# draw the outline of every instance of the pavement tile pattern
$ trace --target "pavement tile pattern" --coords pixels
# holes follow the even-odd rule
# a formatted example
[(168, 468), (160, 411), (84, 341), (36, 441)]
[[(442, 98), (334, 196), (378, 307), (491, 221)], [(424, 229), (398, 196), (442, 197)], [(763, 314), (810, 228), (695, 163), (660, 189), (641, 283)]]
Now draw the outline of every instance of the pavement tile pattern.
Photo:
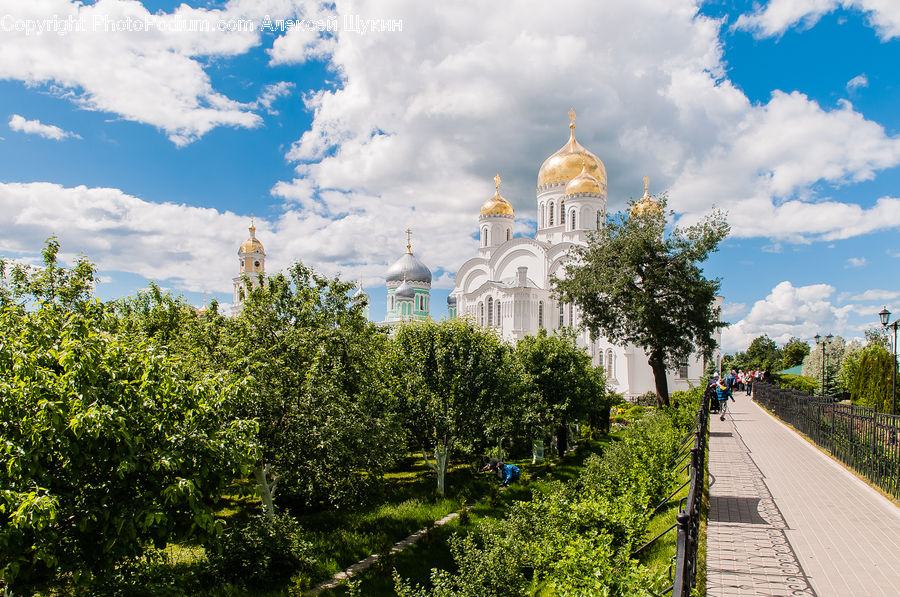
[(730, 402), (725, 422), (713, 414), (710, 426), (710, 504), (707, 551), (707, 595), (711, 597), (766, 596), (867, 597), (900, 595), (900, 509), (813, 446), (742, 394), (736, 394), (736, 402)]

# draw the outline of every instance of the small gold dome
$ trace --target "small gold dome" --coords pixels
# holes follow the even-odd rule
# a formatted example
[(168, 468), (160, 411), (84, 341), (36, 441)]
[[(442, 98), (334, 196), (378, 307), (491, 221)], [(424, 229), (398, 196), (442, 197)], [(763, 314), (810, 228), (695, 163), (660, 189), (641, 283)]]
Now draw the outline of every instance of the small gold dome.
[(584, 166), (580, 174), (568, 182), (565, 189), (565, 195), (571, 195), (585, 193), (604, 195), (604, 190), (599, 181), (588, 173)]
[(659, 203), (649, 195), (649, 179), (646, 175), (643, 180), (645, 184), (645, 190), (644, 194), (632, 207), (630, 213), (633, 215), (641, 216), (649, 214), (662, 214), (662, 209)]
[(499, 187), (501, 180), (498, 173), (494, 178), (496, 186), (495, 194), (482, 205), (480, 213), (483, 216), (505, 216), (514, 217), (514, 210), (511, 204), (499, 192)]
[(600, 183), (604, 189), (607, 185), (607, 176), (605, 166), (599, 158), (585, 148), (574, 137), (575, 117), (574, 111), (570, 110), (569, 115), (571, 119), (570, 126), (570, 139), (564, 146), (545, 160), (540, 169), (538, 177), (538, 187), (553, 183), (566, 183), (576, 177), (583, 169)]
[(265, 255), (264, 247), (260, 241), (255, 236), (256, 229), (252, 222), (250, 228), (249, 226), (250, 237), (243, 242), (239, 250), (239, 253), (252, 253), (257, 252)]

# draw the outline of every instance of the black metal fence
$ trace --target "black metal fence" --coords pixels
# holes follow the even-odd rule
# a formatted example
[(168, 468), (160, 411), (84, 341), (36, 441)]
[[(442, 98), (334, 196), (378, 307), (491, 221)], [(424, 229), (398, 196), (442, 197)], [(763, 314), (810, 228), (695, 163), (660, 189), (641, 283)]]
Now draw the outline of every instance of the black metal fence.
[(836, 458), (855, 470), (875, 485), (894, 497), (900, 500), (900, 416), (879, 413), (871, 408), (839, 403), (835, 397), (815, 397), (799, 391), (782, 389), (767, 383), (757, 382), (753, 389), (754, 399), (782, 420), (790, 424), (803, 433)]

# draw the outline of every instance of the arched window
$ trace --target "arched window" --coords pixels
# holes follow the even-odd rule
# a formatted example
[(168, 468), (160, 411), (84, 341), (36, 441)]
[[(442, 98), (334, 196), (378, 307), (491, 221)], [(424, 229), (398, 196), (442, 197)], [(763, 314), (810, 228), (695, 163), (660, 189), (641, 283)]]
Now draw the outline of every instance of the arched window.
[(494, 317), (493, 316), (493, 301), (492, 297), (488, 297), (487, 302), (487, 315), (488, 313), (487, 326), (489, 327), (493, 326)]
[(615, 359), (613, 351), (609, 348), (606, 352), (606, 373), (608, 378), (615, 378)]
[(566, 223), (565, 202), (566, 201), (561, 201), (560, 204), (560, 224), (563, 225)]
[(557, 327), (561, 328), (564, 327), (564, 307), (563, 303), (559, 303), (559, 326)]
[(539, 329), (544, 329), (544, 305), (543, 301), (540, 301), (538, 307), (538, 325)]
[(484, 325), (484, 304), (483, 302), (479, 302), (479, 317), (478, 319), (479, 325)]
[(394, 310), (395, 306), (394, 299), (395, 301), (395, 297), (392, 295), (391, 294), (390, 299), (389, 310)]
[(574, 315), (573, 304), (571, 303), (569, 304), (568, 305), (568, 323), (569, 325), (574, 327)]
[(554, 224), (554, 203), (551, 201), (549, 204), (549, 221), (548, 226), (552, 227)]
[(508, 228), (506, 231), (506, 239), (508, 242), (511, 238), (511, 230)]
[(497, 327), (501, 327), (501, 306), (502, 304), (500, 300), (496, 300), (496, 323)]
[(485, 227), (482, 230), (482, 246), (484, 247), (488, 246), (488, 229), (489, 228)]
[(571, 230), (575, 230), (576, 228), (576, 211), (573, 209), (571, 212), (570, 218), (570, 222)]
[(545, 205), (542, 203), (540, 206), (540, 212), (539, 227), (542, 228), (546, 226), (545, 211)]

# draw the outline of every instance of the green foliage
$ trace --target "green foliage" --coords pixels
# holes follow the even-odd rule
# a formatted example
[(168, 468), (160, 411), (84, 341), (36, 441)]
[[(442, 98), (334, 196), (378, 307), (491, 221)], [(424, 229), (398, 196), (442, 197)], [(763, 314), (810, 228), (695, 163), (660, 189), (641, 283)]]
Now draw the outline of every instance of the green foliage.
[(578, 347), (572, 334), (547, 335), (546, 330), (541, 330), (537, 335), (524, 337), (515, 347), (515, 356), (525, 376), (526, 394), (521, 402), (523, 414), (520, 418), (530, 439), (543, 440), (557, 425), (585, 421), (600, 427), (603, 417), (607, 419), (611, 401), (606, 391), (606, 382), (601, 368), (592, 367), (590, 357), (585, 350)]
[[(796, 338), (791, 338), (781, 349), (781, 362), (778, 370), (788, 369), (802, 364), (803, 360), (810, 352), (810, 348), (808, 344)], [(766, 370), (761, 367), (754, 367), (754, 369), (761, 369)], [(774, 369), (769, 370), (774, 372)]]
[(0, 310), (0, 524), (0, 576), (17, 588), (69, 573), (74, 584), (88, 584), (108, 574), (123, 558), (139, 557), (149, 545), (194, 538), (209, 539), (221, 532), (221, 523), (214, 518), (214, 502), (234, 476), (246, 473), (254, 455), (254, 423), (225, 416), (237, 392), (217, 380), (197, 376), (149, 345), (110, 334), (106, 309), (87, 295), (94, 268), (82, 262), (74, 272), (66, 272), (55, 264), (56, 244), (48, 241), (43, 270), (13, 272), (6, 303)]
[(776, 385), (784, 389), (793, 389), (806, 392), (812, 394), (816, 393), (819, 388), (820, 382), (813, 378), (801, 375), (785, 374), (772, 374), (772, 378)]
[(261, 515), (252, 517), (244, 523), (226, 529), (221, 539), (220, 550), (210, 554), (210, 562), (217, 575), (221, 578), (241, 586), (266, 589), (281, 585), (300, 571), (308, 570), (314, 562), (312, 544), (305, 539), (303, 530), (297, 521), (288, 514), (280, 513), (271, 518)]
[(854, 403), (863, 406), (875, 408), (880, 412), (891, 412), (892, 406), (891, 394), (892, 384), (892, 369), (894, 365), (894, 356), (878, 343), (868, 345), (863, 351), (851, 389), (851, 398)]
[(673, 229), (666, 236), (665, 197), (658, 199), (662, 209), (631, 214), (621, 213), (607, 220), (605, 226), (592, 235), (587, 245), (573, 247), (572, 263), (566, 267), (564, 278), (554, 280), (560, 299), (580, 306), (585, 326), (595, 334), (623, 344), (634, 344), (643, 348), (650, 358), (660, 404), (668, 404), (666, 367), (672, 368), (697, 351), (710, 356), (716, 345), (714, 338), (716, 329), (723, 326), (715, 298), (720, 286), (719, 279), (707, 280), (699, 266), (728, 234), (729, 228), (722, 213), (716, 212), (694, 226)]
[[(838, 383), (839, 375), (845, 355), (854, 349), (854, 343), (849, 344), (840, 336), (835, 336), (830, 343), (820, 342), (818, 346), (813, 347), (810, 353), (803, 361), (802, 375), (819, 380), (819, 384), (816, 393), (820, 395), (834, 395), (840, 391)], [(824, 388), (822, 387), (823, 373), (823, 362), (824, 362)], [(823, 361), (823, 344), (825, 348), (825, 353)]]
[(353, 284), (323, 277), (298, 262), (284, 275), (274, 275), (262, 287), (251, 290), (238, 317), (228, 324), (224, 338), (224, 361), (234, 379), (243, 383), (246, 396), (237, 413), (258, 420), (261, 459), (255, 472), (263, 494), (276, 492), (297, 505), (314, 505), (321, 501), (342, 506), (360, 502), (369, 492), (369, 484), (392, 466), (404, 447), (397, 411), (386, 375), (385, 351), (388, 338), (364, 317), (363, 306), (349, 297)]
[(400, 326), (391, 342), (391, 367), (394, 389), (403, 406), (406, 428), (423, 453), (433, 450), (438, 493), (444, 493), (444, 475), (450, 450), (456, 443), (471, 444), (487, 437), (505, 435), (504, 428), (513, 425), (508, 412), (517, 408), (521, 390), (515, 362), (508, 347), (494, 334), (462, 318), (438, 322), (412, 322)]
[(505, 519), (481, 521), (477, 533), (457, 535), (451, 543), (456, 570), (432, 570), (432, 588), (420, 587), (395, 575), (396, 592), (402, 597), (524, 596), (537, 594), (630, 596), (655, 594), (662, 590), (666, 579), (660, 578), (630, 558), (630, 554), (643, 538), (652, 508), (664, 496), (674, 480), (671, 464), (681, 436), (691, 423), (700, 399), (700, 391), (678, 396), (680, 407), (658, 411), (628, 428), (621, 441), (612, 443), (601, 457), (592, 456), (575, 483), (553, 483), (546, 490), (534, 493), (531, 501), (516, 502)]

